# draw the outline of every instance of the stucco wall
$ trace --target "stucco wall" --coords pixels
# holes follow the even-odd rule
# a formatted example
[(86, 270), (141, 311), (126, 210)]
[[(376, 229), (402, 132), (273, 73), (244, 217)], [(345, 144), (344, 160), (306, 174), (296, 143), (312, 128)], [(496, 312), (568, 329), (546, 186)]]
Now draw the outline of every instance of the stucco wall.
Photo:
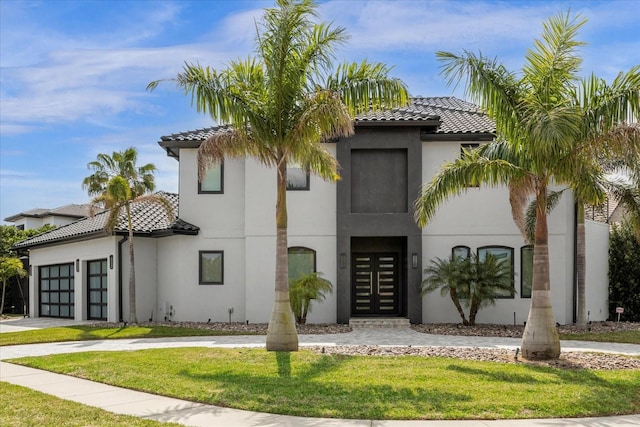
[[(157, 274), (157, 251), (158, 239), (139, 237), (134, 237), (135, 278), (136, 300), (136, 315), (138, 321), (146, 321), (155, 317), (154, 311), (156, 306), (158, 277)], [(122, 318), (127, 321), (131, 321), (130, 316), (129, 291), (130, 264), (129, 253), (129, 240), (122, 242), (121, 262), (122, 268), (122, 287), (123, 299), (122, 303), (123, 307)]]
[[(432, 219), (423, 230), (423, 268), (428, 267), (433, 259), (449, 257), (454, 246), (469, 246), (473, 252), (482, 246), (505, 246), (513, 248), (515, 273), (514, 284), (517, 293), (514, 298), (496, 299), (496, 305), (481, 309), (477, 318), (477, 323), (513, 324), (515, 315), (515, 322), (520, 325), (527, 319), (531, 298), (521, 298), (521, 257), (520, 248), (526, 244), (513, 221), (506, 188), (489, 188), (482, 186), (478, 188), (470, 188), (460, 196), (455, 196), (440, 206)], [(549, 217), (550, 276), (554, 315), (558, 323), (572, 323), (573, 319), (573, 257), (573, 202), (570, 195), (564, 195)], [(460, 156), (460, 142), (423, 142), (423, 182), (430, 181), (443, 162)], [(423, 322), (461, 322), (460, 318), (449, 297), (441, 297), (438, 290), (423, 296)]]
[[(75, 314), (75, 320), (87, 320), (87, 277), (87, 261), (107, 259), (112, 255), (117, 258), (116, 238), (112, 237), (105, 237), (91, 240), (67, 244), (63, 246), (56, 246), (41, 248), (30, 251), (30, 266), (31, 274), (29, 280), (29, 296), (30, 312), (32, 317), (39, 317), (39, 294), (38, 290), (39, 276), (39, 267), (56, 264), (73, 263), (75, 272), (74, 281), (75, 290), (74, 294)], [(107, 272), (108, 294), (108, 321), (118, 321), (118, 297), (117, 280), (118, 276), (117, 263), (114, 262), (113, 269), (108, 268)], [(79, 271), (75, 270), (76, 260), (78, 260)]]
[[(270, 316), (274, 294), (275, 274), (275, 223), (276, 169), (265, 167), (252, 159), (224, 160), (224, 194), (198, 194), (196, 165), (197, 153), (196, 149), (182, 149), (180, 153), (180, 217), (200, 227), (198, 236), (175, 236), (161, 239), (158, 257), (158, 294), (157, 311), (159, 321), (167, 316), (173, 320), (228, 321), (230, 308), (232, 321), (268, 322)], [(335, 285), (335, 185), (311, 175), (310, 191), (291, 191), (287, 192), (289, 221), (289, 246), (304, 246), (316, 250), (317, 270)], [(200, 250), (224, 250), (224, 283), (220, 285), (198, 285), (198, 260)], [(335, 295), (329, 295), (325, 303), (315, 305), (308, 321), (335, 322)], [(335, 150), (333, 145), (328, 144), (328, 150)]]
[(602, 321), (607, 320), (609, 307), (608, 304), (608, 286), (609, 282), (608, 278), (609, 224), (601, 223), (587, 220), (585, 223), (586, 245), (586, 290), (585, 294), (586, 298), (586, 309), (589, 315), (589, 320), (594, 321)]

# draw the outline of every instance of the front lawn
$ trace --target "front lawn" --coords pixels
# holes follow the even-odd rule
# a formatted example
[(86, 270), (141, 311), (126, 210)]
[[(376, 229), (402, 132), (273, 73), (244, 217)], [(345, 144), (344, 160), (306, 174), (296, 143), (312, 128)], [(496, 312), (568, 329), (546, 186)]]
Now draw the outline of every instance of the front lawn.
[(572, 333), (560, 334), (560, 340), (574, 340), (589, 341), (604, 342), (621, 343), (640, 344), (640, 330), (628, 330), (626, 331), (594, 332), (588, 332), (580, 333), (576, 332)]
[(96, 427), (118, 427), (122, 426), (141, 427), (177, 427), (181, 425), (173, 423), (163, 423), (125, 415), (117, 415), (107, 411), (58, 398), (23, 387), (3, 382), (0, 387), (0, 425), (16, 427), (83, 427), (87, 426)]
[(640, 370), (614, 370), (610, 371), (568, 370), (528, 365), (413, 356), (399, 357), (330, 355), (303, 351), (291, 353), (268, 352), (263, 349), (218, 349), (182, 348), (178, 349), (158, 349), (127, 352), (94, 352), (19, 359), (13, 362), (128, 388), (199, 402), (248, 410), (301, 416), (367, 419), (481, 419), (579, 417), (640, 413)]
[(58, 327), (17, 332), (0, 333), (0, 346), (24, 344), (71, 341), (115, 339), (152, 338), (169, 337), (204, 336), (239, 335), (254, 335), (255, 333), (244, 331), (205, 329), (164, 326), (137, 326), (115, 327), (87, 326), (77, 325), (79, 326)]

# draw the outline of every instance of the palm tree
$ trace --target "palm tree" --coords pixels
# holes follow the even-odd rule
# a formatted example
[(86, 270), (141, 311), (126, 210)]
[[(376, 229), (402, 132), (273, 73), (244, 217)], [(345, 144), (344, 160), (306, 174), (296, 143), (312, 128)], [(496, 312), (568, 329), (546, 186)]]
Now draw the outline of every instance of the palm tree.
[(421, 284), (421, 294), (424, 295), (439, 289), (442, 297), (449, 295), (453, 303), (465, 326), (470, 325), (462, 306), (462, 301), (469, 298), (469, 291), (468, 284), (470, 279), (469, 272), (470, 260), (466, 257), (460, 257), (452, 255), (445, 259), (437, 258), (431, 261), (431, 265), (424, 270), (426, 277)]
[(89, 196), (95, 196), (92, 200), (92, 206), (109, 209), (105, 228), (109, 233), (113, 232), (118, 225), (121, 215), (124, 209), (127, 222), (130, 266), (129, 275), (129, 322), (137, 324), (136, 301), (134, 247), (133, 237), (134, 237), (131, 211), (133, 203), (152, 203), (161, 206), (169, 219), (173, 222), (174, 216), (173, 210), (168, 200), (157, 194), (148, 194), (155, 189), (154, 176), (155, 166), (150, 163), (136, 168), (137, 154), (136, 148), (131, 147), (122, 152), (113, 152), (112, 156), (105, 154), (98, 154), (97, 160), (88, 163), (88, 168), (94, 171), (92, 175), (85, 178), (82, 185), (88, 192)]
[(459, 55), (438, 51), (437, 56), (443, 63), (443, 71), (449, 84), (458, 82), (465, 76), (467, 93), (482, 106), (495, 121), (499, 140), (488, 147), (496, 156), (482, 156), (477, 153), (444, 165), (430, 183), (425, 184), (416, 203), (416, 220), (423, 227), (433, 216), (436, 208), (441, 202), (464, 191), (469, 184), (483, 182), (491, 186), (509, 184), (514, 188), (526, 188), (533, 193), (536, 209), (536, 216), (531, 307), (522, 340), (523, 357), (530, 359), (554, 359), (560, 355), (560, 345), (552, 310), (549, 265), (547, 214), (547, 198), (550, 185), (566, 183), (581, 194), (583, 200), (600, 201), (604, 191), (595, 185), (596, 171), (590, 162), (580, 162), (581, 174), (576, 174), (576, 158), (568, 156), (581, 132), (581, 110), (572, 102), (581, 60), (574, 50), (583, 44), (575, 40), (576, 33), (587, 21), (578, 17), (572, 18), (568, 12), (551, 18), (543, 25), (542, 40), (535, 40), (535, 48), (528, 51), (520, 77), (507, 69), (495, 59), (489, 59), (466, 51)]
[[(615, 163), (627, 165), (629, 171), (634, 169), (632, 162), (640, 157), (640, 127), (632, 125), (627, 125), (624, 121), (633, 115), (637, 121), (640, 115), (640, 65), (634, 67), (626, 73), (619, 73), (611, 85), (593, 75), (582, 80), (575, 93), (574, 104), (580, 108), (582, 119), (581, 133), (575, 142), (575, 147), (568, 157), (580, 157), (582, 161), (590, 161), (602, 168), (602, 184), (612, 190), (622, 189), (613, 182), (605, 182), (604, 173), (607, 164)], [(584, 200), (579, 191), (574, 191), (577, 208), (577, 283), (578, 297), (576, 325), (583, 330), (587, 325), (585, 290), (586, 249)], [(617, 193), (626, 204), (632, 205), (633, 197), (629, 198), (629, 193), (622, 190)]]
[[(288, 291), (286, 177), (288, 164), (295, 163), (326, 180), (333, 181), (339, 178), (336, 160), (320, 143), (333, 138), (353, 135), (353, 117), (361, 111), (405, 105), (409, 98), (402, 81), (389, 77), (389, 68), (382, 64), (362, 63), (341, 65), (331, 74), (334, 48), (347, 40), (344, 28), (334, 28), (324, 23), (315, 24), (316, 4), (311, 0), (277, 0), (278, 8), (267, 9), (257, 27), (255, 57), (230, 62), (226, 69), (218, 70), (187, 63), (174, 80), (192, 99), (197, 111), (208, 113), (219, 123), (231, 125), (230, 131), (213, 136), (199, 147), (200, 180), (207, 168), (227, 157), (253, 157), (266, 166), (275, 168), (277, 173), (276, 202), (276, 257), (275, 298), (267, 335), (267, 349), (275, 351), (297, 351), (298, 341)], [(160, 81), (148, 84), (148, 89), (153, 90)]]
[(289, 293), (290, 297), (291, 307), (298, 324), (306, 324), (307, 315), (311, 310), (311, 304), (313, 300), (321, 302), (325, 299), (325, 292), (331, 293), (333, 289), (332, 283), (321, 277), (321, 273), (315, 272), (300, 276), (296, 279), (290, 281)]
[[(425, 294), (440, 288), (441, 296), (449, 295), (457, 310), (465, 326), (474, 326), (478, 311), (482, 308), (495, 304), (496, 291), (514, 292), (511, 280), (512, 274), (511, 268), (504, 261), (500, 261), (495, 255), (489, 254), (482, 260), (475, 252), (469, 257), (451, 256), (447, 259), (436, 258), (425, 271), (427, 277), (423, 280), (420, 293)], [(470, 310), (468, 320), (463, 309), (463, 305)]]

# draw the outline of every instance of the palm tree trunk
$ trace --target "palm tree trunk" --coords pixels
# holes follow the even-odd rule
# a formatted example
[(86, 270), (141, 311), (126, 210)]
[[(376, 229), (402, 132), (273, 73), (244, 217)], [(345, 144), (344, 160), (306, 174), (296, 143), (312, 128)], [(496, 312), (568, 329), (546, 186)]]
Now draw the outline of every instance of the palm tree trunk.
[(560, 354), (560, 343), (554, 319), (551, 301), (548, 242), (548, 233), (546, 207), (546, 185), (538, 185), (536, 201), (536, 224), (534, 248), (532, 293), (530, 309), (522, 340), (521, 349), (524, 358), (532, 360), (540, 360), (557, 359)]
[(131, 217), (131, 213), (129, 203), (126, 206), (126, 212), (128, 221), (129, 243), (129, 262), (130, 260), (129, 271), (129, 320), (130, 323), (138, 323), (137, 319), (136, 304), (136, 293), (135, 270), (134, 254), (133, 231), (133, 227)]
[(476, 317), (479, 310), (479, 301), (477, 297), (473, 296), (472, 296), (469, 319), (469, 326), (475, 326)]
[(468, 326), (469, 324), (464, 311), (460, 303), (460, 301), (455, 288), (451, 288), (450, 287), (449, 292), (450, 297), (463, 321), (463, 325)]
[(5, 294), (6, 290), (7, 282), (6, 280), (3, 280), (2, 285), (2, 293), (0, 305), (0, 315), (3, 314), (4, 305), (5, 301)]
[(584, 204), (577, 200), (577, 204), (576, 247), (577, 289), (578, 296), (577, 307), (577, 313), (576, 326), (580, 329), (584, 329), (587, 327), (586, 304), (585, 292), (586, 290), (585, 276), (586, 264), (586, 247), (585, 224), (585, 219)]
[(286, 191), (286, 162), (282, 161), (278, 164), (277, 187), (276, 222), (276, 263), (275, 298), (266, 338), (266, 350), (271, 351), (298, 351), (298, 339), (293, 312), (291, 308), (289, 296), (288, 265), (287, 220)]

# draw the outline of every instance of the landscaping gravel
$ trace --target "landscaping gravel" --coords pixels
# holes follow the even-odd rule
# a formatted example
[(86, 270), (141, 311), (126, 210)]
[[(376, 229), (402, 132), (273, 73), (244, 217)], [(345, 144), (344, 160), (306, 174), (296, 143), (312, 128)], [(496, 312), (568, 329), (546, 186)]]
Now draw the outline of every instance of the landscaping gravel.
[[(504, 363), (514, 363), (570, 369), (593, 369), (598, 370), (621, 369), (640, 369), (640, 359), (622, 355), (599, 353), (573, 352), (563, 352), (558, 360), (546, 361), (533, 361), (523, 360), (521, 355), (516, 359), (514, 351), (499, 349), (491, 349), (472, 347), (429, 347), (395, 346), (343, 345), (339, 346), (313, 346), (303, 347), (320, 353), (333, 354), (375, 356), (408, 356), (441, 357)], [(473, 326), (463, 326), (459, 324), (418, 324), (411, 326), (414, 331), (430, 334), (468, 336), (512, 337), (520, 338), (524, 329), (522, 325), (498, 325), (484, 324)], [(228, 331), (244, 333), (266, 334), (268, 325), (264, 323), (256, 324), (234, 323), (217, 323), (170, 322), (166, 323), (143, 323), (139, 325), (159, 325)], [(296, 326), (299, 334), (329, 334), (346, 333), (352, 330), (347, 324), (308, 324)], [(589, 326), (590, 332), (640, 331), (640, 323), (620, 322), (592, 322)], [(559, 325), (558, 333), (574, 334), (586, 332), (571, 325)]]

